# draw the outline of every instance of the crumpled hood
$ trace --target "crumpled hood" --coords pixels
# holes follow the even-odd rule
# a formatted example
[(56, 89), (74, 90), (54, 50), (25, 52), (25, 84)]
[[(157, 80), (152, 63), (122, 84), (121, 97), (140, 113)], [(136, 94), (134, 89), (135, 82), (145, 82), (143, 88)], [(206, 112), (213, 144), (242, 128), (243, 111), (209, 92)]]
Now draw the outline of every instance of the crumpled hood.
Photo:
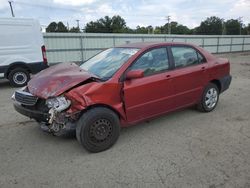
[(61, 94), (67, 90), (77, 85), (78, 84), (87, 80), (90, 78), (95, 78), (95, 76), (82, 69), (77, 65), (74, 63), (63, 63), (56, 65), (46, 69), (35, 75), (28, 83), (28, 88), (30, 93), (41, 98), (48, 99), (46, 98), (57, 96)]

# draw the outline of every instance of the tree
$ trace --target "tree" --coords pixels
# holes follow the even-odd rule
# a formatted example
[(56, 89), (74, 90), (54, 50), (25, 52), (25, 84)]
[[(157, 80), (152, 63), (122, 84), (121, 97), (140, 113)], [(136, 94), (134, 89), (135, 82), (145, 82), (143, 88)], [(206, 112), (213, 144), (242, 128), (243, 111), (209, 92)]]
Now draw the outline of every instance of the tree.
[(229, 35), (238, 35), (242, 32), (240, 32), (241, 26), (241, 22), (240, 24), (239, 20), (233, 19), (229, 19), (231, 20), (227, 20), (225, 24), (226, 30), (226, 34)]
[(57, 32), (68, 32), (68, 30), (66, 26), (61, 22), (58, 22), (57, 27)]
[(112, 19), (112, 23), (111, 25), (113, 34), (114, 33), (121, 33), (125, 31), (127, 27), (126, 28), (126, 23), (124, 19), (118, 15), (117, 16), (113, 16)]
[(69, 31), (69, 32), (74, 33), (80, 33), (80, 28), (78, 27), (72, 27)]
[[(171, 29), (171, 34), (192, 34), (192, 32), (188, 27), (178, 23), (179, 22), (172, 22), (170, 23)], [(155, 32), (153, 33), (158, 34), (164, 34), (168, 33), (168, 23), (167, 23), (163, 26), (156, 26), (155, 28)]]
[(68, 32), (68, 30), (66, 26), (61, 22), (55, 23), (57, 22), (51, 22), (46, 29), (46, 32)]
[(100, 26), (99, 22), (95, 21), (97, 22), (90, 21), (90, 22), (86, 24), (85, 31), (91, 33), (101, 33), (101, 27), (100, 29), (101, 25)]
[[(246, 27), (243, 23), (240, 27), (241, 23), (239, 19), (231, 19), (226, 21), (216, 16), (210, 17), (205, 19), (207, 20), (201, 22), (199, 26), (195, 28), (190, 29), (186, 26), (174, 21), (170, 22), (171, 30), (171, 34), (191, 34), (214, 35), (219, 35), (223, 34), (234, 35), (240, 34), (245, 35), (247, 34), (250, 35), (250, 23)], [(154, 29), (151, 25), (144, 27), (146, 26), (137, 26), (136, 29), (132, 29), (127, 26), (125, 21), (120, 15), (116, 15), (112, 17), (106, 16), (95, 21), (91, 21), (86, 24), (85, 31), (89, 33), (127, 33), (150, 34), (168, 34), (168, 23), (161, 26), (156, 26)], [(66, 26), (61, 22), (55, 23), (57, 22), (51, 22), (46, 29), (46, 32), (70, 32), (81, 33), (80, 28), (74, 27), (68, 30)]]
[(117, 16), (113, 16), (112, 18), (108, 16), (106, 16), (95, 21), (92, 21), (86, 24), (86, 26), (85, 31), (91, 33), (122, 33), (126, 31), (131, 31), (126, 25), (126, 23), (124, 19), (118, 15)]
[(221, 35), (222, 33), (222, 26), (223, 20), (221, 18), (214, 16), (207, 18), (206, 20), (201, 22), (200, 26), (195, 29), (196, 34), (213, 35)]
[(172, 22), (171, 25), (171, 33), (174, 34), (191, 34), (191, 32), (189, 28), (188, 27), (181, 24), (178, 24), (176, 21), (176, 24), (172, 26)]
[(100, 20), (96, 22), (99, 22), (99, 26), (103, 33), (112, 33), (112, 18), (108, 17), (110, 16), (105, 16), (104, 18), (98, 19)]
[(154, 28), (150, 25), (146, 27), (148, 35), (149, 34), (153, 34), (154, 32)]
[(56, 32), (57, 28), (57, 23), (55, 22), (51, 22), (46, 29), (46, 32)]
[(135, 33), (142, 34), (148, 34), (148, 29), (149, 25), (148, 27), (143, 27), (137, 26), (135, 32)]
[(250, 35), (250, 24), (247, 25), (249, 26), (245, 26), (243, 30), (243, 34), (246, 35)]
[[(182, 25), (177, 22), (171, 22), (170, 24), (171, 30), (171, 34), (190, 34), (190, 29), (186, 26)], [(163, 27), (164, 34), (165, 33), (167, 33), (168, 29), (168, 23), (166, 23)]]
[(162, 26), (156, 26), (154, 32), (156, 34), (161, 34), (166, 33), (164, 31), (164, 27)]

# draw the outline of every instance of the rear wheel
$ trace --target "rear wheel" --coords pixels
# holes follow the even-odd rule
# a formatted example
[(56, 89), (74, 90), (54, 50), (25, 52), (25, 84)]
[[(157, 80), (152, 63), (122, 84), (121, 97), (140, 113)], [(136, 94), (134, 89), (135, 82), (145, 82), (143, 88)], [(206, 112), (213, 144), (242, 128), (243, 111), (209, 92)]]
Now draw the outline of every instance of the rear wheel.
[(28, 71), (22, 68), (16, 68), (12, 70), (11, 70), (8, 76), (8, 78), (12, 86), (17, 87), (21, 87), (27, 85), (27, 83), (30, 79), (30, 75)]
[(218, 87), (214, 84), (213, 83), (209, 83), (205, 89), (203, 93), (202, 98), (199, 104), (198, 105), (198, 109), (203, 112), (209, 112), (213, 110), (214, 110), (217, 105), (219, 98), (219, 92)]
[(107, 108), (101, 107), (97, 107), (92, 109), (91, 109), (84, 113), (78, 121), (77, 124), (76, 131), (76, 135), (77, 139), (82, 145), (85, 149), (91, 152), (100, 152), (110, 148), (117, 140), (119, 136), (120, 130), (119, 118), (118, 117), (113, 111)]

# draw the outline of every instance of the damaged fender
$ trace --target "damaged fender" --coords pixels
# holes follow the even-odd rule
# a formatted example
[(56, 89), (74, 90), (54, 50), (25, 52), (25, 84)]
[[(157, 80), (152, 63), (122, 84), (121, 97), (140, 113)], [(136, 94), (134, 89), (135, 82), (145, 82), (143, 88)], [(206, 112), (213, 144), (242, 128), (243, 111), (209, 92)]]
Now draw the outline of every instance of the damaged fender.
[(98, 105), (103, 105), (107, 106), (116, 111), (123, 120), (127, 119), (126, 118), (123, 104), (120, 93), (121, 93), (122, 88), (122, 84), (112, 83), (92, 82), (75, 88), (64, 94), (64, 95), (67, 99), (71, 100), (71, 105), (69, 109), (67, 111), (68, 114), (74, 114), (86, 109), (91, 106)]

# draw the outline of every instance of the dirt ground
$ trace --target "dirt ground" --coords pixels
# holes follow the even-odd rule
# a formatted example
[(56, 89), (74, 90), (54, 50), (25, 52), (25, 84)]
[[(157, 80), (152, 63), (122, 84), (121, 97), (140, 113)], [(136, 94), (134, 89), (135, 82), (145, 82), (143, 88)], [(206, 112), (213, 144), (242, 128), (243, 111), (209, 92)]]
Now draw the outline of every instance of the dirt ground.
[(229, 58), (231, 63), (231, 71), (233, 78), (230, 89), (220, 96), (220, 101), (215, 111), (208, 113), (201, 113), (191, 108), (172, 113), (155, 120), (122, 130), (118, 142), (110, 149), (102, 153), (92, 154), (85, 151), (75, 138), (59, 138), (42, 132), (34, 121), (20, 115), (14, 111), (10, 97), (14, 90), (7, 81), (0, 81), (0, 187), (23, 187), (27, 188), (40, 187), (117, 187), (207, 187), (211, 188), (224, 187), (250, 188), (250, 53), (236, 53), (234, 54), (222, 54), (217, 56)]

